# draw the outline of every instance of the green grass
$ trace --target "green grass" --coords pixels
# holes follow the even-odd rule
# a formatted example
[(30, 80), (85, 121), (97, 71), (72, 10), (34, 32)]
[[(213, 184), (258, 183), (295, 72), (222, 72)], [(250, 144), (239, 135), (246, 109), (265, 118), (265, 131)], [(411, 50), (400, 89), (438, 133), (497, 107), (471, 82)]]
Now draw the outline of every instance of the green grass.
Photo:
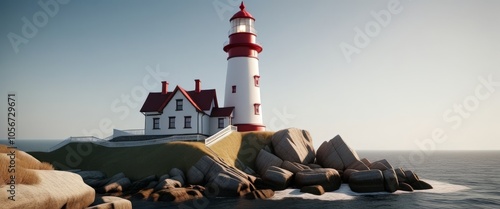
[(118, 147), (114, 148), (106, 147), (90, 143), (71, 143), (49, 153), (43, 152), (31, 152), (30, 154), (41, 161), (52, 163), (56, 169), (66, 170), (68, 169), (99, 170), (104, 172), (108, 177), (118, 173), (122, 172), (132, 180), (137, 180), (152, 175), (162, 175), (167, 173), (173, 168), (179, 168), (185, 172), (203, 156), (207, 155), (213, 157), (221, 159), (230, 165), (242, 169), (238, 162), (239, 161), (255, 170), (255, 159), (260, 149), (269, 144), (273, 132), (249, 132), (243, 133), (235, 132), (226, 137), (215, 144), (210, 149), (200, 142), (174, 142), (162, 144), (133, 147)]

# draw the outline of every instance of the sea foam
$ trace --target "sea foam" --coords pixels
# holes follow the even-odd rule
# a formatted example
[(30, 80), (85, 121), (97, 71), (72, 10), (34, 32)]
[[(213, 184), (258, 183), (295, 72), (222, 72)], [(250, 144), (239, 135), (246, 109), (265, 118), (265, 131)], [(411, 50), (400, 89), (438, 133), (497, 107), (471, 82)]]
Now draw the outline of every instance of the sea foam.
[[(285, 198), (315, 199), (320, 200), (350, 200), (355, 199), (356, 196), (371, 195), (390, 195), (409, 194), (413, 192), (403, 191), (399, 190), (393, 193), (384, 192), (362, 193), (358, 193), (354, 192), (349, 188), (348, 184), (342, 184), (338, 190), (331, 192), (327, 192), (321, 196), (305, 193), (301, 193), (299, 189), (287, 189), (280, 191), (276, 191), (274, 196), (269, 199), (274, 200), (281, 200)], [(437, 181), (429, 180), (423, 180), (425, 181), (433, 186), (433, 189), (425, 190), (415, 190), (414, 192), (425, 193), (452, 193), (470, 189), (469, 187)]]

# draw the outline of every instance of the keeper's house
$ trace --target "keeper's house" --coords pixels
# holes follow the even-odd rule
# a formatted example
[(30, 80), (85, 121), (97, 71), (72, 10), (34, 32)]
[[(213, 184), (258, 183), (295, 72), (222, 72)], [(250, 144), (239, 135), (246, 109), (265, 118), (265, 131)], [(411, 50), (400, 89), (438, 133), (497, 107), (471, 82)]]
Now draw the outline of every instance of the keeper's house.
[(168, 82), (162, 81), (162, 92), (150, 92), (140, 111), (145, 115), (145, 135), (202, 135), (209, 136), (214, 134), (227, 126), (232, 124), (232, 120), (234, 107), (229, 107), (219, 108), (215, 89), (201, 90), (201, 81), (197, 79), (195, 82), (195, 89), (191, 91), (187, 91), (178, 85), (173, 91), (168, 91)]

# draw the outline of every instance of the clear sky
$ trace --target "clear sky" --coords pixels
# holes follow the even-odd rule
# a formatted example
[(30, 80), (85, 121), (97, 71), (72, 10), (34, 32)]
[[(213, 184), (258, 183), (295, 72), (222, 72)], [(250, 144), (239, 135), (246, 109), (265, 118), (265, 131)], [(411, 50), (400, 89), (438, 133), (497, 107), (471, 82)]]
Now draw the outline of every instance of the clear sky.
[[(295, 1), (246, 1), (247, 10), (255, 17), (258, 39), (264, 49), (260, 56), (262, 110), (265, 124), (273, 131), (289, 126), (310, 130), (316, 147), (339, 133), (354, 149), (500, 149), (500, 26), (500, 1), (491, 0), (393, 1), (382, 0), (326, 1)], [(194, 79), (202, 79), (202, 88), (215, 88), (218, 92), (219, 103), (223, 104), (227, 56), (222, 50), (229, 28), (229, 18), (238, 11), (239, 1), (227, 0), (193, 1), (134, 1), (60, 0), (55, 7), (52, 3), (46, 9), (35, 1), (0, 1), (0, 138), (7, 138), (7, 94), (14, 91), (17, 96), (18, 139), (57, 139), (92, 134), (103, 138), (111, 134), (111, 127), (122, 129), (141, 129), (144, 124), (144, 117), (139, 111), (148, 91), (161, 91), (160, 80), (168, 80), (171, 85), (180, 85), (189, 90), (194, 88)], [(42, 4), (56, 1), (40, 0)]]

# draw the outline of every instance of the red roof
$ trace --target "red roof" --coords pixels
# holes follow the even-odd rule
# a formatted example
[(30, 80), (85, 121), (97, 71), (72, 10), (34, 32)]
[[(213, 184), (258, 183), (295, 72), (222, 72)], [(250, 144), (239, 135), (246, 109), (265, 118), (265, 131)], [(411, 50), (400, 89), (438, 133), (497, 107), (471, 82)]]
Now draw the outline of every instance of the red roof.
[(245, 10), (245, 7), (243, 2), (242, 0), (240, 7), (239, 6), (240, 10), (241, 11), (239, 11), (231, 17), (230, 21), (234, 20), (232, 19), (241, 18), (250, 18), (254, 20), (255, 20), (251, 14)]
[(141, 112), (163, 112), (163, 110), (173, 97), (176, 92), (180, 91), (186, 98), (195, 108), (199, 112), (210, 110), (212, 103), (214, 103), (216, 108), (218, 105), (216, 94), (216, 89), (202, 90), (200, 92), (192, 91), (187, 91), (179, 86), (175, 86), (177, 87), (171, 92), (167, 92), (167, 94), (163, 94), (160, 92), (151, 92), (146, 99), (140, 111)]
[(213, 117), (227, 117), (231, 115), (234, 110), (234, 107), (225, 107), (223, 108), (213, 108), (213, 109), (210, 116)]

